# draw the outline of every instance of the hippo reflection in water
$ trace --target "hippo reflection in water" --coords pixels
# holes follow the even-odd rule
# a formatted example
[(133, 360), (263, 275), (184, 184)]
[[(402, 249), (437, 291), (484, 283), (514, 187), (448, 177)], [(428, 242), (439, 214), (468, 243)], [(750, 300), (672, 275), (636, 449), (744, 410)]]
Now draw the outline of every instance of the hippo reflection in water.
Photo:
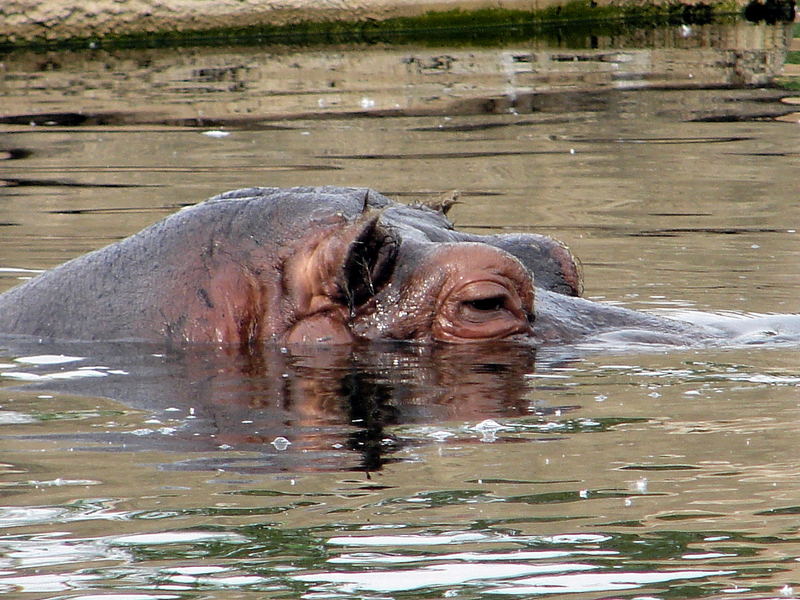
[(724, 321), (704, 326), (583, 300), (579, 265), (565, 246), (545, 236), (523, 234), (480, 236), (456, 231), (440, 210), (398, 204), (372, 190), (330, 187), (289, 189), (253, 188), (228, 192), (183, 210), (122, 241), (71, 261), (0, 295), (0, 332), (48, 339), (165, 341), (168, 345), (207, 344), (248, 347), (264, 343), (291, 344), (344, 344), (364, 340), (393, 340), (463, 343), (497, 340), (521, 341), (538, 345), (611, 339), (650, 343), (685, 344), (729, 340), (737, 334)]

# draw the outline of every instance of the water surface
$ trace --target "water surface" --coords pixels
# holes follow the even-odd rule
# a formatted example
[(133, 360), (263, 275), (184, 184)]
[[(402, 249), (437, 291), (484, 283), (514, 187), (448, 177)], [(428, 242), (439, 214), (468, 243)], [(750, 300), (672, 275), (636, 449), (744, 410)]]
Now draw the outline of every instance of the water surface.
[[(247, 356), (200, 350), (174, 355), (146, 345), (30, 344), (5, 340), (0, 353), (0, 593), (22, 599), (291, 598), (459, 598), (555, 595), (571, 598), (791, 598), (800, 593), (798, 394), (797, 346), (585, 352), (567, 348), (525, 349), (502, 345), (471, 348), (397, 346), (291, 351), (271, 347)], [(662, 313), (698, 310), (735, 314), (797, 312), (800, 287), (797, 186), (800, 128), (774, 118), (792, 112), (781, 91), (766, 85), (784, 62), (792, 30), (762, 25), (683, 26), (567, 47), (534, 42), (506, 48), (238, 48), (22, 53), (5, 56), (0, 122), (0, 290), (82, 253), (122, 238), (182, 207), (224, 190), (254, 185), (366, 185), (402, 201), (424, 200), (456, 187), (464, 200), (450, 214), (459, 227), (476, 231), (538, 231), (567, 241), (584, 264), (589, 298)]]

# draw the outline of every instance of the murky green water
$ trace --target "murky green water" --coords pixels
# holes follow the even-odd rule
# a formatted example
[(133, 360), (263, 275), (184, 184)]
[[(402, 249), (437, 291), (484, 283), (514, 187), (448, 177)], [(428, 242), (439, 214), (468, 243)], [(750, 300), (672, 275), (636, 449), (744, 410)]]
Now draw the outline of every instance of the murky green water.
[[(403, 347), (294, 353), (273, 349), (253, 358), (199, 352), (176, 358), (146, 346), (94, 345), (37, 346), (5, 343), (0, 351), (0, 594), (19, 599), (458, 598), (554, 595), (570, 598), (791, 598), (800, 594), (800, 462), (798, 454), (800, 372), (797, 346), (580, 354), (571, 349)], [(639, 309), (790, 313), (800, 310), (798, 167), (800, 127), (774, 118), (792, 112), (780, 90), (760, 86), (781, 67), (792, 31), (779, 25), (693, 26), (633, 34), (628, 40), (588, 39), (586, 47), (440, 48), (234, 48), (7, 55), (3, 62), (0, 115), (0, 290), (62, 261), (135, 232), (180, 207), (225, 190), (254, 185), (364, 185), (402, 200), (420, 199), (458, 188), (464, 200), (450, 214), (461, 228), (484, 231), (519, 230), (546, 232), (567, 241), (585, 264), (587, 296)]]

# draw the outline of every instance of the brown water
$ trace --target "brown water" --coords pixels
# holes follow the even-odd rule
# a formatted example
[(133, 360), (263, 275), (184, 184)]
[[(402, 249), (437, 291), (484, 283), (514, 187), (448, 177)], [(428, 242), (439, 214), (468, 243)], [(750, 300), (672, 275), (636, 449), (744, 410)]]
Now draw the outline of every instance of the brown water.
[[(157, 348), (104, 345), (39, 346), (5, 343), (0, 361), (0, 593), (20, 599), (418, 598), (553, 595), (576, 598), (796, 597), (800, 592), (800, 463), (797, 450), (800, 380), (797, 346), (578, 354), (559, 347), (538, 352), (500, 346), (479, 349), (387, 347), (350, 353), (334, 350), (296, 354), (275, 349), (255, 358), (209, 354), (164, 357)], [(4, 57), (0, 110), (0, 291), (41, 270), (134, 232), (184, 205), (236, 187), (334, 184), (372, 187), (400, 200), (422, 199), (457, 187), (464, 198), (450, 213), (458, 226), (475, 231), (534, 230), (563, 238), (584, 261), (588, 297), (648, 311), (797, 312), (800, 287), (798, 181), (800, 127), (773, 118), (792, 111), (776, 89), (758, 87), (781, 67), (789, 41), (783, 27), (741, 25), (638, 32), (623, 40), (601, 39), (578, 50), (532, 43), (511, 48), (238, 48), (20, 54)]]

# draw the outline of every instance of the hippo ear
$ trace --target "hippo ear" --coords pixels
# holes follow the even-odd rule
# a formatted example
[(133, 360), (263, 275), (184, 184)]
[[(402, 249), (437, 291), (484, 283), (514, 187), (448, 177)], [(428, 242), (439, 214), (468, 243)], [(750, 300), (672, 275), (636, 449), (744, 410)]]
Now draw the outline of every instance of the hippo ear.
[(377, 292), (389, 279), (393, 271), (399, 243), (393, 233), (379, 222), (379, 215), (360, 221), (356, 234), (349, 244), (338, 282), (340, 291), (351, 310), (355, 307), (363, 304)]
[(460, 198), (461, 194), (459, 190), (450, 190), (432, 198), (425, 199), (420, 201), (419, 205), (435, 210), (446, 216), (452, 206), (460, 202)]
[(379, 222), (379, 214), (371, 213), (351, 223), (341, 223), (320, 233), (316, 240), (307, 240), (285, 261), (283, 277), (283, 289), (289, 298), (297, 319), (309, 314), (346, 306), (352, 315), (356, 307), (362, 305), (378, 291), (391, 278), (399, 244), (394, 234)]

